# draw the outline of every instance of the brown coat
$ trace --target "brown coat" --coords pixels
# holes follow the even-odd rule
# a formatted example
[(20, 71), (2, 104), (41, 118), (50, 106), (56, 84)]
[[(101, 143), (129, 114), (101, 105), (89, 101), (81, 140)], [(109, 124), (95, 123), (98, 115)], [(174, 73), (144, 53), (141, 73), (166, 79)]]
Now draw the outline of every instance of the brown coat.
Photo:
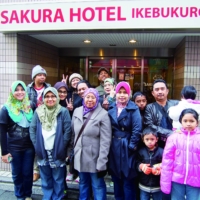
[[(98, 170), (106, 170), (106, 164), (108, 161), (107, 157), (109, 152), (111, 142), (111, 138), (112, 134), (110, 120), (107, 111), (102, 108), (100, 103), (97, 108), (94, 110), (92, 115), (86, 126), (83, 131), (76, 145), (74, 152), (74, 165), (76, 170), (80, 172), (87, 172), (94, 173)], [(75, 136), (75, 142), (78, 135), (83, 124), (83, 120), (84, 120), (88, 117), (89, 113), (87, 113), (83, 118), (83, 105), (75, 110), (72, 119), (72, 131)]]

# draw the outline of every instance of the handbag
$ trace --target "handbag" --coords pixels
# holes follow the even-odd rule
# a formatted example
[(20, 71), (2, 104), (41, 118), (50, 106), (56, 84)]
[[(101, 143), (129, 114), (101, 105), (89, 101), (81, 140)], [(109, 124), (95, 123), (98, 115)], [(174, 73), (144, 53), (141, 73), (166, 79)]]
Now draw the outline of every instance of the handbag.
[(93, 112), (94, 111), (91, 111), (88, 116), (88, 117), (82, 126), (78, 135), (74, 144), (73, 148), (70, 153), (69, 164), (69, 172), (72, 174), (76, 173), (76, 170), (74, 168), (74, 149), (77, 143), (77, 142), (81, 135), (83, 131), (89, 120), (90, 119)]

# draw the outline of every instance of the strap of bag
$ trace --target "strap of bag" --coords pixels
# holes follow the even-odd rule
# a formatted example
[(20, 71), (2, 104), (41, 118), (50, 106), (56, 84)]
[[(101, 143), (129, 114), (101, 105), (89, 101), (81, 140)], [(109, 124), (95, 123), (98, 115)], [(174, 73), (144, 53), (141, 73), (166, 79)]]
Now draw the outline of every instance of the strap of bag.
[(88, 116), (88, 117), (82, 126), (78, 135), (74, 144), (73, 148), (75, 148), (76, 144), (82, 133), (89, 120), (90, 119), (92, 114), (93, 114), (93, 111), (91, 111)]

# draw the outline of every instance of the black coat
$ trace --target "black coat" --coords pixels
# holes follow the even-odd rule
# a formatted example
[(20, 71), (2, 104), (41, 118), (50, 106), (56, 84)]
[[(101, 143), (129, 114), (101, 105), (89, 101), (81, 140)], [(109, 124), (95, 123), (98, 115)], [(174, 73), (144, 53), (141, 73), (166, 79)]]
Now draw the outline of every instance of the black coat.
[(139, 166), (141, 163), (150, 164), (150, 165), (152, 168), (154, 164), (157, 164), (162, 162), (163, 149), (159, 147), (157, 147), (152, 151), (150, 151), (146, 146), (139, 149), (137, 157), (137, 167), (140, 172), (139, 177), (139, 182), (143, 185), (149, 187), (160, 187), (160, 175), (153, 175), (152, 173), (148, 175), (147, 175), (143, 172), (139, 170)]
[[(155, 101), (154, 103), (148, 104), (145, 109), (144, 118), (144, 125), (147, 126), (151, 127), (155, 130), (159, 138), (159, 146), (164, 147), (166, 140), (169, 135), (173, 133), (173, 131), (172, 130), (161, 127), (161, 121), (163, 116), (161, 112), (159, 111), (157, 106), (155, 105), (157, 104)], [(172, 106), (173, 106), (177, 105), (179, 101), (175, 100), (168, 100), (166, 104), (167, 109), (166, 112), (168, 112), (168, 109)], [(172, 125), (172, 121), (168, 116), (168, 120), (171, 122)]]
[(111, 172), (112, 173), (120, 179), (122, 175), (122, 173), (125, 178), (131, 179), (137, 176), (137, 172), (135, 164), (136, 157), (136, 150), (141, 137), (141, 132), (142, 126), (140, 113), (138, 107), (133, 102), (129, 101), (126, 107), (122, 110), (121, 114), (117, 118), (117, 110), (116, 103), (111, 104), (108, 111), (109, 116), (111, 120), (112, 130), (112, 139), (109, 156), (109, 168)]

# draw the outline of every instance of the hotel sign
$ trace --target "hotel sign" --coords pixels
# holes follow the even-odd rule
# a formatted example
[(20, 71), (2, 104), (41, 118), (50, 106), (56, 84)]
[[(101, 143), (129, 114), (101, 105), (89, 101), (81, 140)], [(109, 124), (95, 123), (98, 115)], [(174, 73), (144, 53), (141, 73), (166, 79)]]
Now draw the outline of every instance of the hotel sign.
[(102, 29), (155, 29), (200, 28), (200, 0), (181, 1), (175, 0), (171, 1), (152, 1), (89, 1), (57, 2), (39, 2), (8, 4), (0, 4), (0, 32), (13, 31), (32, 31), (55, 30), (69, 30)]

